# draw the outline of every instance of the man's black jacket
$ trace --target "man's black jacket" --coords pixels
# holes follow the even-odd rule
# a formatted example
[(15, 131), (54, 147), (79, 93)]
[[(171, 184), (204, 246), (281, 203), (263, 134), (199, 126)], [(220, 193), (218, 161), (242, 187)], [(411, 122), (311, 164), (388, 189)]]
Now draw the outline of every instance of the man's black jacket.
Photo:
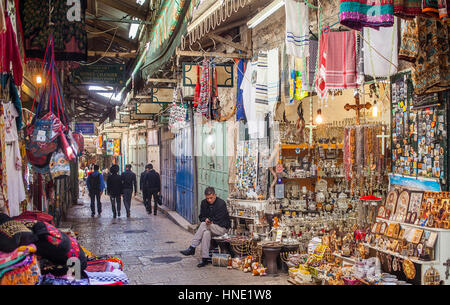
[(141, 189), (144, 190), (148, 190), (152, 192), (160, 192), (161, 187), (160, 176), (154, 169), (153, 169), (143, 175), (141, 182)]
[(118, 196), (122, 194), (123, 194), (123, 188), (121, 176), (120, 176), (116, 174), (113, 174), (109, 176), (107, 182), (107, 191), (110, 196)]
[(215, 202), (212, 204), (208, 203), (205, 198), (201, 203), (199, 219), (203, 223), (207, 217), (210, 220), (215, 224), (228, 229), (231, 227), (230, 220), (227, 208), (225, 201), (217, 197)]
[(128, 170), (124, 171), (121, 176), (123, 187), (123, 189), (129, 189), (133, 190), (133, 185), (134, 187), (135, 192), (137, 192), (137, 187), (136, 176), (132, 171)]

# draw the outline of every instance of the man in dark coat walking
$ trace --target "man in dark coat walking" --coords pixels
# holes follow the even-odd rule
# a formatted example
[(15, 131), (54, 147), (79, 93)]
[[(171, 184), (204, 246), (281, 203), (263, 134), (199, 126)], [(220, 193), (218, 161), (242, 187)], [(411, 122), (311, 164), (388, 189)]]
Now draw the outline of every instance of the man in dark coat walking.
[(121, 205), (121, 196), (123, 192), (123, 188), (121, 176), (118, 175), (119, 170), (119, 166), (117, 165), (113, 165), (110, 170), (110, 174), (107, 181), (107, 193), (110, 197), (112, 208), (113, 214), (113, 218), (116, 218), (116, 214), (119, 218), (120, 217)]
[(133, 186), (134, 188), (135, 195), (136, 197), (137, 190), (137, 186), (136, 175), (131, 170), (132, 167), (129, 163), (127, 166), (126, 164), (126, 169), (122, 174), (121, 176), (123, 188), (123, 199), (128, 219), (130, 216), (130, 212), (131, 202), (133, 191)]
[(146, 173), (145, 171), (143, 177), (141, 180), (141, 188), (143, 192), (144, 200), (144, 204), (149, 214), (151, 213), (151, 202), (152, 196), (154, 201), (154, 215), (157, 215), (157, 205), (162, 203), (160, 201), (159, 195), (161, 188), (160, 175), (153, 168), (153, 164), (146, 164)]
[(102, 211), (102, 206), (100, 200), (101, 194), (102, 194), (105, 187), (103, 176), (99, 171), (99, 167), (98, 165), (94, 165), (93, 172), (90, 173), (87, 179), (86, 183), (89, 193), (89, 195), (91, 199), (91, 217), (95, 217), (95, 199), (97, 199), (97, 208), (98, 216), (100, 216)]

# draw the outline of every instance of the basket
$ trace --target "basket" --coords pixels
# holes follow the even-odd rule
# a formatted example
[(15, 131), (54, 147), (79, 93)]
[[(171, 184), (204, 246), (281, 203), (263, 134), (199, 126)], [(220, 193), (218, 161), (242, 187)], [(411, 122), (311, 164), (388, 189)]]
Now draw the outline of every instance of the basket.
[(343, 280), (346, 286), (347, 285), (362, 285), (362, 282), (356, 279), (354, 280), (349, 279), (345, 278), (343, 278)]

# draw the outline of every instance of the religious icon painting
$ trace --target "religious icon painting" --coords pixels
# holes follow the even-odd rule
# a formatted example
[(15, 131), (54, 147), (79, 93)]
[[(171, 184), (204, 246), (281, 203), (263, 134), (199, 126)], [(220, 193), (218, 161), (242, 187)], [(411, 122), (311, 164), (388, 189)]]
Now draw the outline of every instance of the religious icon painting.
[(395, 214), (396, 206), (397, 205), (398, 193), (396, 190), (390, 190), (386, 198), (385, 205), (385, 209), (389, 211), (391, 217)]
[(401, 192), (397, 202), (397, 206), (394, 220), (401, 222), (405, 221), (407, 215), (410, 196), (409, 192), (405, 190), (406, 191)]
[(381, 205), (378, 210), (377, 215), (377, 217), (384, 218), (385, 216), (385, 207), (382, 205)]
[(409, 203), (408, 212), (411, 216), (409, 218), (407, 222), (410, 223), (414, 223), (415, 219), (413, 220), (411, 219), (413, 214), (415, 213), (417, 219), (417, 214), (419, 214), (423, 200), (424, 192), (412, 191), (410, 193), (410, 198)]

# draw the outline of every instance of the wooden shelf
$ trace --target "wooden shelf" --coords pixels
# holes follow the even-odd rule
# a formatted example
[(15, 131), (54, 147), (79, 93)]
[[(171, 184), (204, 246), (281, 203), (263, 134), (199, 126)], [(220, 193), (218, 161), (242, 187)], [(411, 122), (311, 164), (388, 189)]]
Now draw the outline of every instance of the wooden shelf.
[(344, 261), (347, 261), (352, 263), (353, 264), (357, 263), (356, 262), (356, 259), (351, 257), (346, 257), (336, 253), (333, 253), (333, 255), (340, 258)]
[(388, 220), (383, 218), (377, 217), (377, 221), (383, 221), (389, 223), (391, 223), (400, 224), (400, 225), (414, 228), (421, 229), (429, 231), (438, 232), (450, 232), (450, 229), (434, 228), (432, 227), (422, 226), (400, 222), (392, 220)]
[(316, 144), (311, 145), (305, 144), (282, 144), (281, 147), (283, 149), (298, 149), (296, 148), (305, 149), (314, 148), (318, 146), (320, 146), (324, 148), (325, 149), (341, 149), (343, 148), (343, 144), (320, 144), (316, 145)]
[(376, 247), (366, 243), (363, 243), (363, 245), (380, 252), (383, 252), (399, 258), (406, 259), (408, 259), (414, 263), (424, 265), (435, 265), (439, 263), (439, 262), (435, 260), (431, 261), (424, 261), (415, 259), (405, 256), (402, 255), (398, 253), (387, 250), (384, 250), (380, 248)]

